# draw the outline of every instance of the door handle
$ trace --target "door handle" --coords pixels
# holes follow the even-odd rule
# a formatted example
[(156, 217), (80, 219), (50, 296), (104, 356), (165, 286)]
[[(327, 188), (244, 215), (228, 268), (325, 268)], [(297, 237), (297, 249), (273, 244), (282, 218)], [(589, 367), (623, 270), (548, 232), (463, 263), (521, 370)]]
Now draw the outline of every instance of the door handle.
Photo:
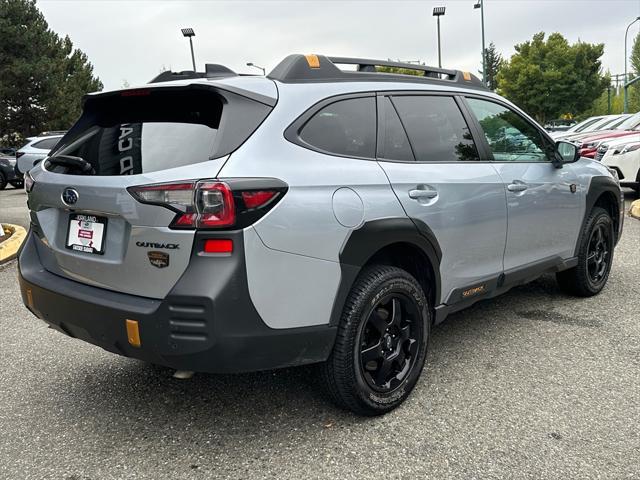
[(507, 186), (507, 189), (512, 192), (521, 192), (527, 190), (528, 187), (527, 184), (523, 182), (518, 180), (514, 180), (512, 183)]
[(435, 198), (438, 194), (437, 190), (430, 189), (426, 190), (422, 189), (414, 189), (410, 190), (408, 194), (410, 198), (415, 199), (431, 199)]

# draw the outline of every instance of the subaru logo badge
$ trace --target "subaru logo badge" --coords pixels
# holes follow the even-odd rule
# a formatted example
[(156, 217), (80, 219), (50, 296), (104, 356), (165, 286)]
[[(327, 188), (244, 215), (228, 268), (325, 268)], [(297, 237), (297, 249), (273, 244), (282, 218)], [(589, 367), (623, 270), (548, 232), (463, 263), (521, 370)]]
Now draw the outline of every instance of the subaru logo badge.
[(67, 205), (74, 205), (78, 200), (79, 196), (76, 190), (75, 190), (71, 188), (65, 188), (63, 192), (61, 197), (63, 202)]

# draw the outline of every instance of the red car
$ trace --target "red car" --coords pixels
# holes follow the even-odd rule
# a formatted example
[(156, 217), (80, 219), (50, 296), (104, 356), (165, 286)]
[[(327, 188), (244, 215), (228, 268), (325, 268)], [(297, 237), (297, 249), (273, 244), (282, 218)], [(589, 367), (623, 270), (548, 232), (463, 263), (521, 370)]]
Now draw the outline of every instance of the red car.
[(590, 158), (595, 158), (598, 147), (605, 141), (614, 138), (623, 137), (629, 135), (637, 134), (640, 130), (640, 112), (633, 115), (627, 119), (617, 127), (611, 130), (606, 130), (593, 132), (593, 135), (582, 138), (578, 141), (579, 145), (579, 150), (580, 156)]

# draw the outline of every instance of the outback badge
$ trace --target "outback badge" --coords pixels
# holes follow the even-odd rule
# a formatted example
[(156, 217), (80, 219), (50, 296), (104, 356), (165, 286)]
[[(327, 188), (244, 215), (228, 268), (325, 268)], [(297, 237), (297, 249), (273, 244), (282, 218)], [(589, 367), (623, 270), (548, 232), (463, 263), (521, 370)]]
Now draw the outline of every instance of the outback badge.
[(152, 265), (158, 268), (164, 268), (169, 266), (169, 254), (163, 252), (155, 251), (149, 251), (147, 255), (151, 264)]

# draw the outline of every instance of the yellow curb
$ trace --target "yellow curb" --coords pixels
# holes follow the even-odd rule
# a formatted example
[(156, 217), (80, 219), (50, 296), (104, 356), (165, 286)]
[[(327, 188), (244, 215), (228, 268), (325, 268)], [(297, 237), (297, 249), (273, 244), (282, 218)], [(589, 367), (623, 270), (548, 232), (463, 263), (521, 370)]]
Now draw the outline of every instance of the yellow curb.
[(2, 228), (4, 232), (10, 234), (9, 238), (0, 243), (0, 265), (12, 259), (16, 256), (19, 249), (26, 237), (26, 230), (20, 226), (8, 224), (1, 224)]
[(635, 200), (635, 201), (631, 203), (631, 207), (629, 211), (629, 214), (633, 217), (640, 219), (640, 200)]

